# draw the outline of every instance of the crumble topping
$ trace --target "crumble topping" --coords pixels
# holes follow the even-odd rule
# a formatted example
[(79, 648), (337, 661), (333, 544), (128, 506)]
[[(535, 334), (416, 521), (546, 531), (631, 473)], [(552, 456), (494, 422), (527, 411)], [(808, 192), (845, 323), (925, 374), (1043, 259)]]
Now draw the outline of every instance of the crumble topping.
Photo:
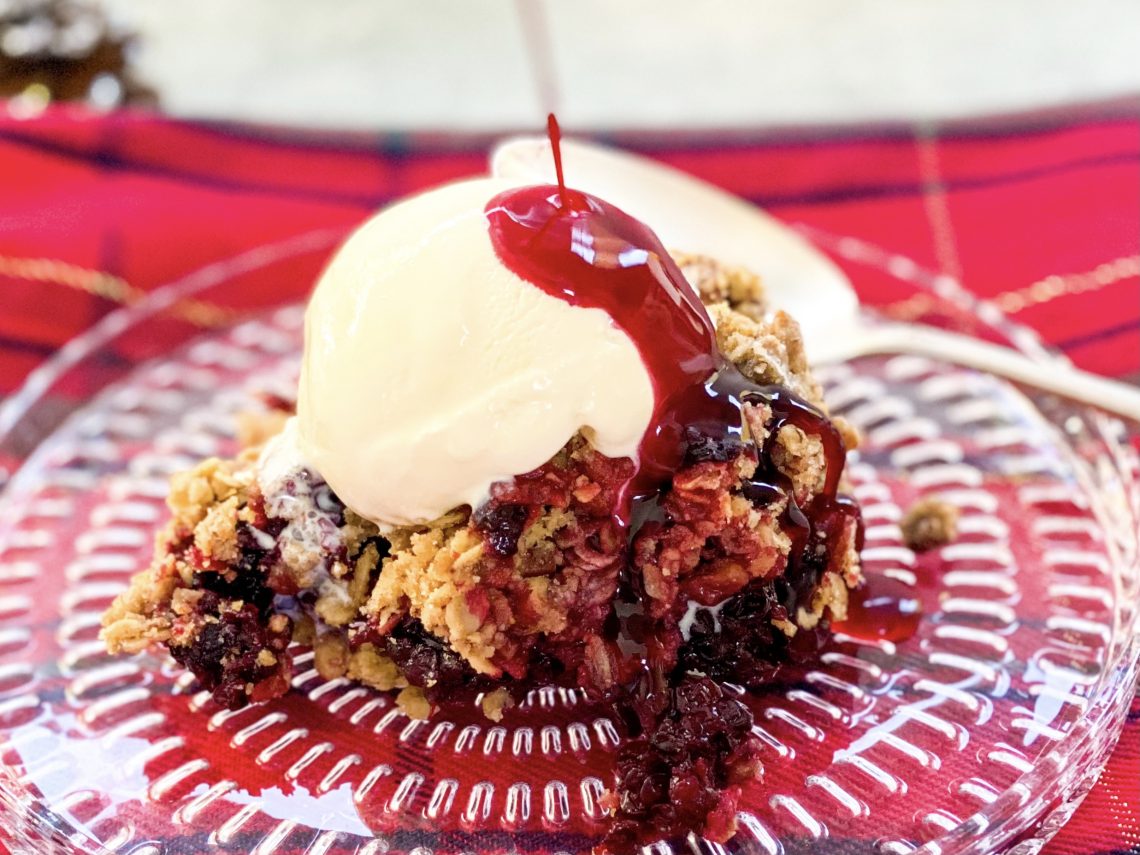
[[(234, 706), (282, 693), (288, 688), (291, 660), (285, 649), (291, 639), (313, 645), (316, 667), (327, 678), (355, 672), (357, 679), (384, 690), (405, 684), (392, 663), (369, 646), (350, 651), (342, 634), (327, 632), (354, 619), (368, 592), (369, 577), (379, 561), (376, 547), (360, 542), (369, 529), (358, 517), (338, 511), (345, 519), (330, 531), (330, 503), (316, 501), (320, 486), (309, 483), (279, 497), (272, 507), (297, 518), (267, 517), (266, 503), (256, 483), (257, 450), (247, 450), (231, 460), (209, 459), (173, 478), (168, 503), (173, 516), (159, 534), (155, 560), (149, 569), (137, 575), (104, 615), (102, 637), (111, 652), (138, 652), (156, 643), (167, 643), (173, 656), (201, 677), (223, 706)], [(340, 578), (317, 574), (328, 553), (318, 551), (336, 543)], [(310, 613), (304, 616), (293, 598), (309, 583)], [(321, 536), (317, 546), (294, 537), (307, 531), (297, 520), (302, 520)], [(348, 572), (348, 548), (360, 547)]]
[(176, 580), (170, 573), (162, 572), (157, 566), (134, 575), (127, 589), (114, 600), (103, 617), (102, 639), (111, 653), (139, 653), (154, 645), (170, 641), (170, 620), (161, 614), (161, 604), (171, 601), (175, 592)]
[(404, 688), (397, 694), (396, 701), (397, 706), (408, 718), (418, 720), (426, 720), (431, 716), (432, 706), (421, 687), (409, 686)]
[(921, 552), (948, 544), (957, 537), (958, 508), (940, 499), (930, 497), (919, 500), (909, 507), (900, 522), (904, 543), (914, 551)]
[(707, 307), (715, 325), (719, 350), (748, 378), (757, 384), (783, 386), (825, 413), (822, 390), (810, 371), (799, 327), (791, 317), (781, 311), (757, 320), (734, 309), (727, 303), (716, 303)]
[(504, 710), (514, 706), (514, 701), (509, 691), (504, 686), (484, 695), (480, 702), (483, 713), (487, 719), (493, 722), (500, 722), (503, 718)]
[(826, 476), (826, 463), (822, 441), (817, 436), (809, 435), (797, 426), (788, 424), (780, 428), (771, 452), (772, 462), (790, 481), (796, 502), (805, 503), (814, 495), (822, 490)]
[(347, 669), (345, 675), (351, 680), (363, 683), (381, 691), (407, 687), (407, 681), (393, 660), (379, 651), (373, 644), (365, 643), (350, 652)]
[(455, 526), (410, 534), (408, 548), (394, 553), (386, 563), (363, 611), (379, 626), (393, 625), (406, 611), (415, 614), (427, 630), (444, 639), (479, 672), (498, 676), (499, 670), (491, 661), (496, 652), (495, 639), (498, 627), (493, 621), (484, 621), (491, 611), (491, 603), (477, 596), (480, 569), (484, 542), (466, 527)]
[(591, 611), (588, 627), (600, 622), (615, 593), (623, 543), (610, 520), (616, 488), (628, 477), (629, 461), (615, 462), (597, 453), (578, 436), (546, 466), (496, 487), (495, 503), (473, 515), (463, 510), (424, 530), (400, 530), (389, 535), (390, 552), (361, 612), (370, 630), (383, 636), (407, 617), (416, 620), (422, 630), (443, 641), (477, 673), (497, 678), (505, 674), (518, 678), (525, 676), (530, 656), (530, 639), (539, 634), (557, 645), (568, 632), (576, 641), (582, 629), (574, 620)]
[(733, 310), (757, 322), (762, 321), (768, 310), (766, 297), (760, 276), (744, 268), (725, 265), (706, 255), (680, 252), (671, 252), (670, 254), (690, 284), (697, 290), (702, 302), (707, 305), (726, 304)]

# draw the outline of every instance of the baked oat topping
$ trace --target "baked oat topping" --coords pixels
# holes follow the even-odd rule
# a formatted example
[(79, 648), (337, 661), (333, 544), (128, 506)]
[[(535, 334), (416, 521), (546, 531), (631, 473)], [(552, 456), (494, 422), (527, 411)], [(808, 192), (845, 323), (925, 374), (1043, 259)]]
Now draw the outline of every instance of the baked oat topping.
[(900, 522), (904, 543), (916, 552), (926, 551), (952, 542), (957, 536), (957, 526), (959, 515), (958, 508), (938, 498), (928, 497), (919, 500), (909, 507)]

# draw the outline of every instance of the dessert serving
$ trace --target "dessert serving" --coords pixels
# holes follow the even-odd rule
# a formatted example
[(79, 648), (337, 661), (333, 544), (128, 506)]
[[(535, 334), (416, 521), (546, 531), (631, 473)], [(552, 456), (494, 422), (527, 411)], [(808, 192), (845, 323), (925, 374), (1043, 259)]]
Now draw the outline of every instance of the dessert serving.
[(289, 691), (294, 644), (312, 647), (318, 672), (394, 692), (405, 714), (418, 719), (449, 703), (479, 699), (487, 716), (498, 721), (526, 688), (551, 683), (573, 687), (614, 708), (626, 731), (607, 796), (610, 851), (695, 831), (722, 842), (733, 834), (739, 786), (759, 773), (750, 712), (724, 684), (759, 688), (785, 663), (811, 657), (846, 610), (848, 591), (860, 583), (858, 507), (841, 493), (845, 454), (856, 438), (842, 420), (829, 418), (792, 318), (769, 310), (758, 278), (709, 258), (667, 253), (650, 228), (596, 197), (559, 185), (523, 186), (501, 179), (472, 179), (431, 190), (385, 209), (353, 234), (326, 268), (307, 308), (303, 362), (294, 412), (284, 412), (268, 438), (228, 460), (211, 459), (174, 478), (154, 561), (109, 608), (102, 635), (111, 651), (134, 652), (162, 644), (227, 709), (272, 699)]

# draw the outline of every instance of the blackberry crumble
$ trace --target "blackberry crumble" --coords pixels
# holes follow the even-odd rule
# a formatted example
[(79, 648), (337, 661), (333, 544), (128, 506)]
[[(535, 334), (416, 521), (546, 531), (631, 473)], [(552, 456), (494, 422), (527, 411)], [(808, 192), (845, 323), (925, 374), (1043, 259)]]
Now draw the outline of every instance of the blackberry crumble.
[[(759, 772), (748, 708), (716, 681), (756, 688), (771, 680), (782, 664), (812, 657), (846, 609), (848, 591), (860, 582), (858, 509), (840, 494), (844, 452), (857, 440), (842, 420), (830, 419), (808, 367), (795, 322), (782, 313), (768, 314), (756, 279), (701, 257), (676, 258), (708, 305), (727, 380), (742, 387), (740, 433), (711, 434), (691, 424), (683, 433), (683, 456), (665, 486), (631, 519), (625, 487), (637, 471), (633, 459), (604, 456), (579, 432), (542, 467), (494, 484), (486, 501), (474, 509), (463, 505), (424, 525), (384, 528), (358, 515), (311, 469), (264, 464), (293, 427), (277, 415), (245, 431), (259, 444), (230, 460), (211, 459), (172, 480), (171, 516), (152, 564), (108, 610), (102, 635), (111, 651), (133, 652), (162, 644), (228, 709), (288, 692), (292, 642), (312, 647), (318, 673), (398, 692), (397, 703), (411, 717), (423, 718), (443, 704), (481, 692), (486, 715), (497, 721), (519, 691), (547, 681), (573, 686), (619, 707), (627, 732), (605, 803), (613, 816), (604, 849), (618, 853), (654, 839), (699, 831), (715, 841), (731, 838), (740, 786)], [(635, 616), (623, 622), (614, 613), (616, 602), (626, 601)]]

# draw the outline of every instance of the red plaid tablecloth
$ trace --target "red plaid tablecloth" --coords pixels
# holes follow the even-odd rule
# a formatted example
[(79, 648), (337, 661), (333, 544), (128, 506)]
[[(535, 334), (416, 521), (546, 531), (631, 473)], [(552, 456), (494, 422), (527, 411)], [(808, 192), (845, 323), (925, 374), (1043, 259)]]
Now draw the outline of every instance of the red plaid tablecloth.
[[(989, 298), (1088, 370), (1140, 382), (1140, 100), (1073, 112), (958, 125), (753, 134), (626, 136), (618, 140), (751, 198), (786, 220), (858, 238), (960, 279), (968, 289)], [(483, 170), (489, 138), (419, 135), (339, 136), (178, 122), (137, 114), (94, 115), (63, 108), (26, 122), (6, 117), (0, 104), (0, 398), (16, 389), (30, 370), (106, 312), (203, 265), (258, 245), (328, 226), (349, 227), (384, 202), (420, 187)], [(1140, 708), (1137, 702), (1109, 767), (1086, 801), (1046, 850), (1049, 854), (1140, 853)], [(922, 296), (885, 277), (857, 282), (863, 300), (902, 318), (922, 313)], [(267, 277), (249, 287), (273, 288)]]

